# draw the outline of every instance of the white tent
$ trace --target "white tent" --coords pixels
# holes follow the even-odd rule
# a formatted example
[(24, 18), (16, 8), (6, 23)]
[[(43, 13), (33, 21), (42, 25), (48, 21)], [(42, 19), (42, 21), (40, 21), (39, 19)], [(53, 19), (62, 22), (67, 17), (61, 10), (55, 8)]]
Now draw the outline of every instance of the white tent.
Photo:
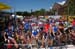
[[(16, 18), (20, 18), (22, 21), (23, 17), (24, 16), (17, 15), (16, 14)], [(12, 13), (12, 17), (15, 17), (14, 13), (13, 15)]]
[(59, 18), (63, 16), (57, 15), (58, 16), (51, 15), (53, 16), (48, 16), (48, 18), (60, 19)]

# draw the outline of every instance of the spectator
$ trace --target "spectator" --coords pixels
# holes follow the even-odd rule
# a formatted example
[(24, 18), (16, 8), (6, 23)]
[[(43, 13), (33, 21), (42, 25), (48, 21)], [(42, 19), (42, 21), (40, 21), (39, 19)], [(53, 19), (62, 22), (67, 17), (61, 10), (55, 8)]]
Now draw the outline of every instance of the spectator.
[(72, 26), (75, 31), (75, 17), (72, 22)]

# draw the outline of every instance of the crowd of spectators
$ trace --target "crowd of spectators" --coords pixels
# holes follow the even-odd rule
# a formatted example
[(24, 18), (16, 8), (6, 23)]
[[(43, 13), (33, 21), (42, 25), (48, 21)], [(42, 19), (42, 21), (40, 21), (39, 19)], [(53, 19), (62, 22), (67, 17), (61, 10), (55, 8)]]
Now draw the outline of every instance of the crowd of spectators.
[(12, 18), (11, 18), (7, 24), (6, 29), (1, 32), (4, 38), (4, 45), (5, 47), (11, 49), (14, 45), (15, 48), (19, 48), (21, 46), (25, 47), (29, 47), (30, 45), (34, 45), (34, 47), (38, 47), (36, 46), (40, 47), (44, 47), (49, 46), (47, 47), (52, 46), (56, 46), (68, 44), (75, 44), (74, 42), (75, 40), (75, 18), (73, 22), (69, 24), (69, 22), (65, 20), (65, 21), (58, 19), (51, 18), (43, 20), (40, 19), (42, 18), (31, 17), (27, 17), (29, 18), (23, 18), (22, 20), (17, 18), (16, 19)]

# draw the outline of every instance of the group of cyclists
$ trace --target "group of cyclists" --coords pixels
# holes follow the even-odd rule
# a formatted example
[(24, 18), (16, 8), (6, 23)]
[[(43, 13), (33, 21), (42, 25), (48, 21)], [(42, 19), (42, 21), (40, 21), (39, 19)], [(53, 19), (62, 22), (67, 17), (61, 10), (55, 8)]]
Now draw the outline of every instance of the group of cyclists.
[(75, 18), (74, 20), (70, 25), (72, 26), (68, 27), (67, 24), (69, 24), (69, 22), (65, 20), (56, 19), (52, 18), (46, 19), (45, 21), (41, 20), (39, 19), (41, 18), (36, 18), (36, 16), (34, 21), (33, 18), (35, 17), (30, 18), (30, 17), (26, 18), (23, 18), (23, 20), (17, 18), (14, 22), (14, 19), (13, 18), (9, 20), (9, 22), (7, 24), (7, 28), (6, 29), (2, 31), (2, 34), (4, 38), (4, 44), (5, 48), (11, 49), (14, 45), (15, 48), (19, 48), (20, 46), (27, 47), (31, 45), (33, 45), (37, 46), (38, 44), (38, 47), (52, 46), (56, 45), (54, 46), (63, 45), (64, 45), (68, 43), (73, 42), (75, 45), (74, 40), (75, 42)]

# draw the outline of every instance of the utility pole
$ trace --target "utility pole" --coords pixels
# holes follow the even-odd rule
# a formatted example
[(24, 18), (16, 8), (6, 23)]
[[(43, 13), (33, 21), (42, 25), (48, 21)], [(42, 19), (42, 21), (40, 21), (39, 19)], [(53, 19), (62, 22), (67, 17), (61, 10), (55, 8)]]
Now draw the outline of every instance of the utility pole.
[(16, 26), (17, 28), (16, 23), (16, 12), (14, 8), (14, 31), (16, 31)]
[(31, 15), (33, 15), (33, 12), (32, 14), (33, 10), (32, 8), (31, 11)]

